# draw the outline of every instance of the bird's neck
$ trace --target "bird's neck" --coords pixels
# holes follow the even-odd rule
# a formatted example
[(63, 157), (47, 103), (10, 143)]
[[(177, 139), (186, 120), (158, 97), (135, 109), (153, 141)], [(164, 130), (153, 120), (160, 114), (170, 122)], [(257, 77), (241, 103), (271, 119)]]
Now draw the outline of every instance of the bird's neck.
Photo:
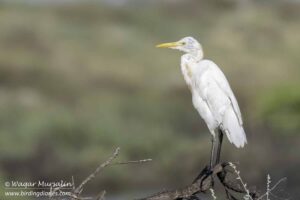
[(185, 80), (187, 84), (190, 88), (191, 90), (192, 84), (192, 78), (198, 64), (203, 58), (203, 52), (200, 48), (199, 50), (191, 52), (184, 54), (181, 58), (181, 69)]
[(197, 49), (199, 50), (196, 50), (192, 52), (189, 53), (190, 57), (196, 62), (198, 62), (202, 60), (204, 56), (203, 51), (202, 49)]

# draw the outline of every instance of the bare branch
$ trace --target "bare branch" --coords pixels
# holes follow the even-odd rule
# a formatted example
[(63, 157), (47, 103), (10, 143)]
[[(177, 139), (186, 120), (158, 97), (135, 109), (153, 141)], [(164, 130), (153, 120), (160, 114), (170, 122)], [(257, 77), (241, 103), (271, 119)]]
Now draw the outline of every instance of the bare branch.
[(280, 183), (287, 180), (287, 178), (285, 177), (283, 178), (281, 178), (273, 187), (268, 190), (270, 191), (268, 191), (257, 199), (257, 200), (261, 200), (263, 198), (268, 195), (268, 192), (270, 194)]
[(82, 182), (75, 190), (74, 193), (76, 194), (80, 194), (82, 191), (84, 186), (90, 181), (95, 178), (97, 174), (101, 172), (104, 168), (111, 164), (111, 163), (118, 155), (120, 150), (119, 146), (114, 152), (112, 156), (108, 158), (105, 162), (98, 166), (95, 171), (91, 174), (84, 180)]
[(104, 200), (105, 198), (106, 191), (105, 190), (101, 192), (96, 198), (96, 200)]
[(151, 159), (143, 159), (141, 160), (136, 160), (132, 161), (118, 162), (110, 164), (112, 165), (117, 165), (132, 164), (138, 164), (147, 162), (151, 162), (153, 160)]
[(195, 198), (195, 194), (207, 192), (213, 185), (213, 177), (217, 174), (221, 172), (222, 172), (223, 168), (224, 167), (220, 164), (214, 167), (212, 174), (208, 175), (207, 174), (209, 171), (207, 167), (203, 169), (201, 173), (202, 175), (195, 180), (192, 184), (180, 189), (178, 189), (171, 191), (166, 191), (144, 198), (138, 200), (171, 200), (190, 199)]
[[(78, 187), (75, 187), (75, 183), (73, 175), (72, 177), (72, 181), (73, 191), (69, 194), (64, 195), (68, 197), (73, 200), (104, 200), (105, 198), (106, 191), (103, 191), (100, 193), (95, 197), (84, 197), (80, 196), (83, 190), (85, 185), (92, 180), (105, 168), (109, 166), (115, 165), (134, 164), (138, 164), (152, 161), (152, 159), (146, 159), (129, 161), (119, 162), (113, 162), (114, 158), (115, 160), (119, 154), (120, 150), (119, 146), (118, 148), (116, 148), (114, 152), (106, 161), (101, 164), (95, 169), (93, 173), (92, 173), (86, 178), (82, 181)], [(49, 198), (52, 199), (56, 191), (62, 191), (62, 187), (58, 187), (56, 188), (50, 188), (50, 193)]]

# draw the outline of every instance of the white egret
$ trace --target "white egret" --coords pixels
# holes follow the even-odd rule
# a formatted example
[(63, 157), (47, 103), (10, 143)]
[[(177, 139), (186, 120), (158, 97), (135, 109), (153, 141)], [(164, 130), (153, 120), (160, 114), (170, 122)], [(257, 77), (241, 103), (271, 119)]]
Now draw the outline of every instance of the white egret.
[(185, 53), (181, 58), (181, 70), (185, 80), (192, 94), (192, 101), (194, 106), (206, 123), (212, 135), (212, 145), (210, 165), (211, 169), (217, 164), (219, 163), (223, 134), (226, 134), (229, 141), (239, 148), (244, 146), (247, 142), (246, 136), (243, 127), (243, 123), (241, 113), (236, 99), (224, 74), (214, 62), (203, 58), (203, 51), (199, 42), (191, 37), (186, 37), (176, 42), (166, 43), (157, 45), (158, 48), (167, 48), (176, 49), (184, 52)]

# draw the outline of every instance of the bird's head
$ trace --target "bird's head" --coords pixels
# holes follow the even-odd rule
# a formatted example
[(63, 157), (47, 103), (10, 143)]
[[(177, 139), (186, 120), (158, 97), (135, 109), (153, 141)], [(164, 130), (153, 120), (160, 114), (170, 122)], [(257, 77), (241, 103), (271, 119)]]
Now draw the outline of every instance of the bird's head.
[(202, 51), (202, 48), (200, 44), (197, 40), (192, 37), (185, 37), (180, 40), (176, 42), (164, 43), (158, 45), (155, 47), (162, 48), (167, 48), (176, 49), (182, 51), (186, 53), (191, 53), (193, 54), (199, 51)]

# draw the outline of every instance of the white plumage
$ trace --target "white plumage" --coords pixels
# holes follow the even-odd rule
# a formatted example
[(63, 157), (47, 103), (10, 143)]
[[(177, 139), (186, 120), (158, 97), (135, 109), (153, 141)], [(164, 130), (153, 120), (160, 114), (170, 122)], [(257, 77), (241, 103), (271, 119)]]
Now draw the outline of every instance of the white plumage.
[(245, 133), (243, 127), (243, 123), (241, 113), (236, 99), (224, 74), (214, 62), (203, 59), (203, 53), (201, 45), (192, 37), (185, 37), (177, 42), (167, 43), (156, 46), (159, 47), (166, 47), (179, 50), (186, 53), (181, 58), (181, 70), (185, 80), (191, 91), (193, 104), (196, 109), (204, 120), (213, 136), (215, 137), (216, 131), (220, 129), (226, 134), (230, 142), (234, 144), (237, 147), (243, 147), (247, 142)]

